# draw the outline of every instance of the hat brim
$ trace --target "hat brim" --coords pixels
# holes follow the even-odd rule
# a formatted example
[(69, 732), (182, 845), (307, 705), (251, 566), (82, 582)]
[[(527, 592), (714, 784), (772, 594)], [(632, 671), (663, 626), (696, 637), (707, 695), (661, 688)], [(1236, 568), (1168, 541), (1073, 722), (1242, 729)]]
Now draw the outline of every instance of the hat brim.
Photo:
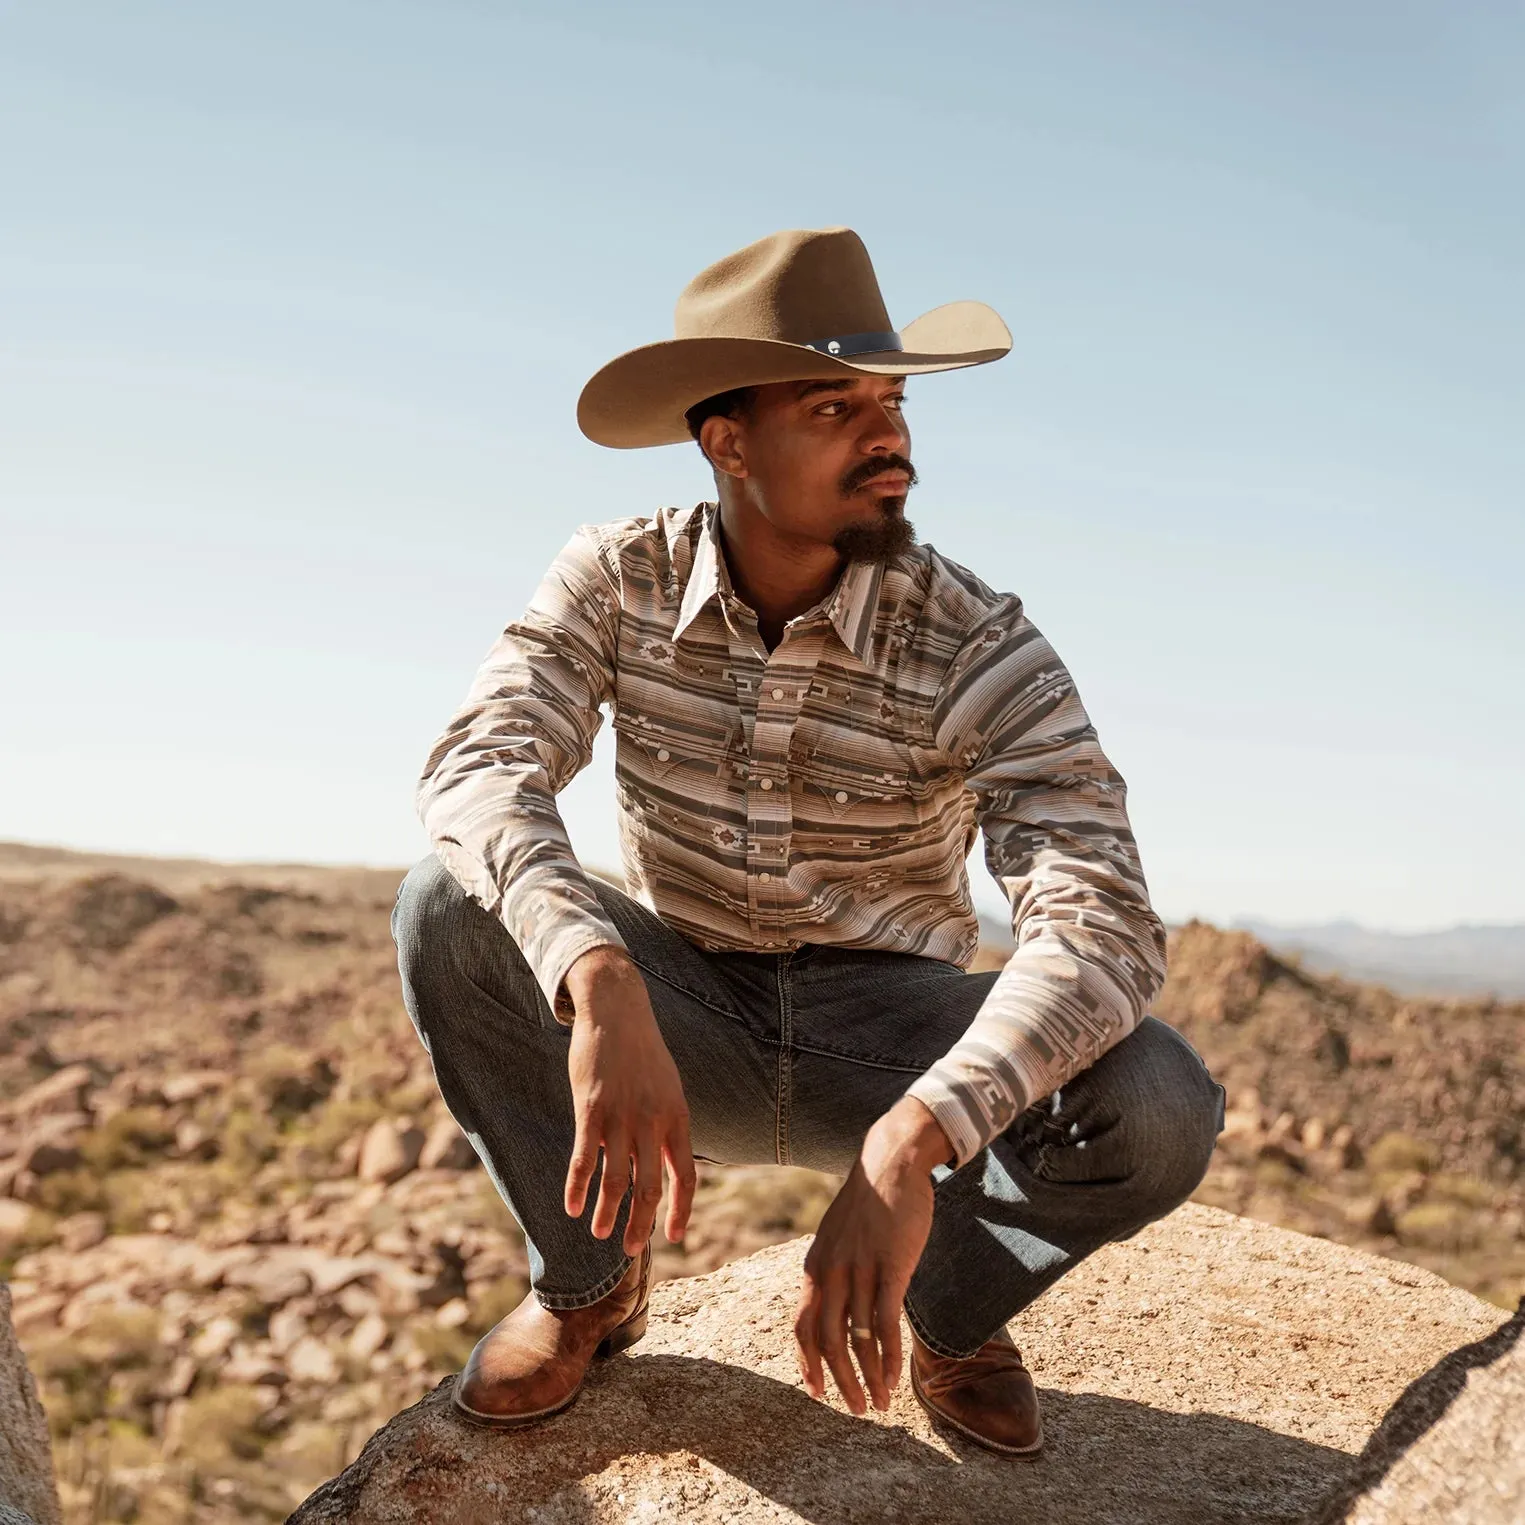
[(697, 401), (742, 386), (858, 375), (914, 375), (965, 368), (995, 361), (1009, 352), (1013, 339), (997, 312), (980, 302), (958, 301), (930, 310), (901, 330), (903, 350), (866, 353), (845, 361), (799, 344), (763, 339), (712, 337), (661, 341), (628, 351), (603, 366), (584, 386), (576, 409), (579, 426), (590, 441), (613, 448), (638, 448), (690, 441), (685, 414)]

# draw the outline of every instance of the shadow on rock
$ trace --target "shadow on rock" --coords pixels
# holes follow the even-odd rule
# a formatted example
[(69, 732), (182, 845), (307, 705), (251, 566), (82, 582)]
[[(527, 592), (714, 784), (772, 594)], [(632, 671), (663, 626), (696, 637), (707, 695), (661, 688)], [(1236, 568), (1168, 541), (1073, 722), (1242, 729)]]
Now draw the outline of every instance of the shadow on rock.
[[(1312, 1525), (1338, 1525), (1361, 1496), (1374, 1492), (1393, 1469), (1421, 1447), (1439, 1450), (1439, 1455), (1426, 1458), (1431, 1467), (1437, 1464), (1460, 1479), (1475, 1470), (1486, 1449), (1478, 1432), (1488, 1418), (1499, 1418), (1474, 1411), (1462, 1418), (1463, 1433), (1447, 1435), (1442, 1428), (1457, 1400), (1467, 1391), (1470, 1375), (1498, 1368), (1501, 1375), (1525, 1333), (1525, 1304), (1523, 1300), (1515, 1314), (1484, 1338), (1456, 1349), (1411, 1383), (1397, 1399), (1371, 1437), (1344, 1482), (1313, 1517)], [(1497, 1394), (1495, 1402), (1516, 1403), (1519, 1392), (1519, 1375), (1516, 1367), (1513, 1392)], [(1502, 1489), (1511, 1480), (1495, 1475), (1489, 1485), (1502, 1499)], [(1511, 1481), (1517, 1490), (1521, 1485), (1517, 1471)]]
[(574, 1408), (543, 1424), (513, 1432), (484, 1431), (458, 1420), (450, 1406), (451, 1378), (373, 1437), (351, 1468), (313, 1494), (291, 1518), (290, 1525), (403, 1525), (448, 1519), (465, 1525), (522, 1519), (552, 1525), (631, 1519), (776, 1519), (776, 1505), (812, 1525), (852, 1525), (956, 1519), (976, 1525), (1039, 1517), (1048, 1525), (1218, 1525), (1231, 1520), (1296, 1522), (1347, 1471), (1347, 1454), (1213, 1414), (1179, 1415), (1123, 1399), (1049, 1391), (1044, 1394), (1049, 1449), (1036, 1463), (1001, 1458), (951, 1436), (948, 1451), (929, 1442), (924, 1417), (903, 1388), (890, 1415), (863, 1421), (815, 1401), (791, 1383), (702, 1357), (638, 1353), (597, 1368)]

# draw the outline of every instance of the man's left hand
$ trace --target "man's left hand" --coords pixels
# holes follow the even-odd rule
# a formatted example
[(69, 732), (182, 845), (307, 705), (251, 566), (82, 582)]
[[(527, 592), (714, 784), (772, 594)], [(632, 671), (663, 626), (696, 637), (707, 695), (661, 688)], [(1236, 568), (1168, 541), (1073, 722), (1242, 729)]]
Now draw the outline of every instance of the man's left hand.
[(814, 1397), (824, 1398), (823, 1357), (852, 1413), (866, 1413), (864, 1394), (848, 1352), (855, 1356), (876, 1409), (886, 1410), (901, 1370), (900, 1318), (905, 1293), (930, 1231), (933, 1205), (932, 1166), (951, 1160), (954, 1153), (943, 1131), (923, 1102), (905, 1097), (871, 1128), (851, 1173), (823, 1218), (806, 1258), (803, 1291), (795, 1329), (805, 1387)]

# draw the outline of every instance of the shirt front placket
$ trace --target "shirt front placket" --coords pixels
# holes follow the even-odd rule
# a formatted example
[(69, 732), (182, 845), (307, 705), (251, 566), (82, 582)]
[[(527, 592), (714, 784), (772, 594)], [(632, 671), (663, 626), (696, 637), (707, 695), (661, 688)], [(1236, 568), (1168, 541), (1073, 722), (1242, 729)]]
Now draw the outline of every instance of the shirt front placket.
[(725, 606), (733, 660), (732, 669), (747, 734), (746, 804), (747, 808), (747, 897), (751, 930), (763, 948), (777, 947), (787, 940), (788, 906), (787, 883), (792, 830), (792, 806), (788, 765), (792, 738), (802, 702), (813, 680), (822, 645), (818, 628), (786, 629), (780, 644), (769, 654), (756, 629), (755, 616), (735, 599)]

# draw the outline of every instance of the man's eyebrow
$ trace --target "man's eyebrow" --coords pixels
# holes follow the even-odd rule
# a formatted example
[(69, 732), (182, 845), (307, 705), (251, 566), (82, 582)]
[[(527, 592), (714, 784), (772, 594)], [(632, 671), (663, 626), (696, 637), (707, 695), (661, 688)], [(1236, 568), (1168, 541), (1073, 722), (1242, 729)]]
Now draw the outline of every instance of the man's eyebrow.
[(796, 393), (796, 400), (802, 400), (819, 392), (842, 392), (854, 384), (846, 378), (838, 380), (827, 379), (801, 383)]
[[(846, 378), (838, 380), (827, 379), (800, 383), (795, 395), (796, 400), (803, 400), (820, 392), (842, 392), (851, 387), (855, 382)], [(904, 386), (904, 378), (896, 378)]]

